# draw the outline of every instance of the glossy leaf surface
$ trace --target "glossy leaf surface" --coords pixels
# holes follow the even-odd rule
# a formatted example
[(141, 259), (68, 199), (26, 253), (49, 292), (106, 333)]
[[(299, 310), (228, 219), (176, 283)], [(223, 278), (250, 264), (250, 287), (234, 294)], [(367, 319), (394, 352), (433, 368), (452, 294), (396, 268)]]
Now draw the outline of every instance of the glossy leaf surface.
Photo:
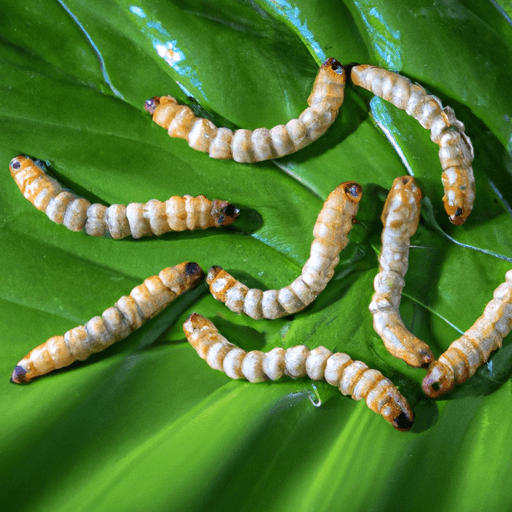
[[(510, 485), (512, 349), (509, 339), (472, 380), (438, 402), (423, 398), (420, 387), (424, 373), (390, 357), (373, 330), (369, 308), (380, 243), (382, 204), (394, 178), (412, 172), (424, 193), (422, 221), (413, 241), (401, 312), (407, 326), (430, 345), (437, 356), (477, 319), (512, 263), (512, 95), (512, 31), (506, 9), (486, 0), (329, 1), (187, 1), (151, 0), (105, 2), (0, 0), (0, 236), (1, 243), (0, 318), (0, 505), (2, 510), (133, 510), (402, 511), (507, 510), (512, 504)], [(321, 139), (298, 153), (278, 160), (251, 165), (209, 159), (155, 125), (142, 107), (154, 95), (172, 94), (221, 126), (251, 128), (284, 123), (302, 111), (320, 63), (330, 55), (345, 63), (370, 63), (392, 69), (418, 82), (454, 109), (474, 144), (477, 197), (474, 210), (464, 227), (451, 226), (443, 209), (438, 150), (419, 123), (389, 104), (349, 85), (339, 118)], [(205, 269), (218, 264), (251, 287), (280, 288), (295, 279), (309, 254), (313, 226), (324, 199), (341, 181), (357, 180), (365, 189), (360, 211), (333, 280), (313, 304), (293, 317), (272, 321), (256, 321), (230, 312), (200, 285), (124, 341), (87, 360), (21, 387), (8, 382), (13, 366), (34, 346), (99, 314), (151, 274), (185, 260), (196, 261)], [(328, 385), (301, 379), (255, 385), (233, 381), (208, 367), (187, 343), (180, 325), (193, 310), (213, 320), (228, 339), (248, 350), (303, 344), (345, 352), (390, 376), (412, 404), (417, 422), (410, 433), (399, 433), (360, 402), (353, 402)], [(90, 200), (107, 204), (137, 202), (188, 194), (228, 200), (242, 208), (242, 215), (231, 228), (118, 241), (88, 237), (52, 223), (21, 196), (8, 171), (8, 162), (20, 152), (47, 161), (54, 175), (66, 186)]]

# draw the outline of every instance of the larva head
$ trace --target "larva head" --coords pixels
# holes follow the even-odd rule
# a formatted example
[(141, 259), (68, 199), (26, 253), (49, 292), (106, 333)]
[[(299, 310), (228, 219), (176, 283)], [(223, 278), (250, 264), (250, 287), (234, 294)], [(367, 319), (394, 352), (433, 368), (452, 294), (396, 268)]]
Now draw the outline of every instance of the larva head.
[(18, 156), (12, 159), (9, 164), (9, 169), (12, 176), (15, 176), (21, 169), (25, 167), (29, 164), (31, 163), (31, 159), (23, 155), (18, 155)]
[(153, 114), (160, 103), (160, 98), (158, 97), (154, 97), (152, 98), (147, 100), (144, 105), (144, 108), (148, 113)]
[(184, 265), (184, 270), (185, 274), (191, 281), (195, 282), (200, 280), (204, 278), (204, 272), (198, 264), (194, 262), (185, 262)]
[(211, 215), (214, 220), (216, 226), (225, 226), (229, 225), (235, 221), (239, 214), (240, 210), (231, 204), (226, 201), (214, 200), (212, 204)]
[(16, 365), (12, 373), (11, 378), (11, 382), (19, 384), (22, 383), (26, 383), (30, 381), (31, 379), (28, 375), (28, 371), (24, 367), (20, 365)]
[(332, 79), (340, 83), (346, 83), (346, 72), (344, 68), (340, 62), (333, 58), (329, 58), (322, 64), (321, 69), (326, 71)]
[(362, 197), (363, 191), (362, 187), (356, 182), (344, 182), (339, 186), (344, 192), (348, 200), (353, 203), (358, 204)]
[(414, 415), (406, 399), (401, 395), (397, 389), (393, 387), (387, 389), (387, 396), (383, 404), (381, 401), (380, 410), (380, 414), (399, 431), (406, 431), (410, 430), (414, 422)]
[(431, 398), (436, 398), (452, 390), (455, 386), (454, 373), (448, 366), (438, 361), (432, 365), (429, 371), (422, 381), (422, 388), (424, 393)]
[(464, 224), (467, 218), (471, 212), (472, 208), (464, 207), (450, 206), (447, 201), (444, 200), (445, 210), (449, 216), (449, 221), (455, 225), (460, 225)]
[(408, 412), (402, 411), (399, 415), (394, 418), (391, 423), (398, 430), (403, 431), (407, 431), (411, 429), (413, 425), (414, 421), (414, 417), (412, 412)]

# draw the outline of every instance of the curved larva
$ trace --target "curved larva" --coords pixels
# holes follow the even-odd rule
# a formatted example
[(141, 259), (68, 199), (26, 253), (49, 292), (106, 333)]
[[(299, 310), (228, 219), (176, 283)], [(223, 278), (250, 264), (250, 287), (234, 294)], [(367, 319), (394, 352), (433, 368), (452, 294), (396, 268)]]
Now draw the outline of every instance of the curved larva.
[(478, 367), (486, 363), (491, 353), (501, 347), (503, 340), (512, 330), (512, 269), (506, 273), (506, 280), (494, 291), (493, 298), (486, 306), (482, 315), (461, 337), (453, 342), (449, 347), (430, 368), (422, 383), (423, 392), (430, 397), (435, 398), (452, 390), (455, 386), (464, 382), (474, 375)]
[(354, 182), (345, 182), (340, 185), (330, 194), (318, 216), (313, 232), (315, 238), (311, 246), (310, 256), (303, 268), (301, 275), (289, 285), (279, 290), (268, 290), (250, 289), (218, 266), (212, 267), (206, 276), (210, 291), (217, 300), (225, 303), (228, 308), (237, 313), (243, 313), (255, 319), (274, 319), (300, 311), (310, 304), (323, 290), (334, 274), (334, 269), (339, 261), (339, 253), (348, 243), (348, 234), (351, 229), (362, 194), (362, 187)]
[(403, 360), (412, 367), (426, 367), (433, 361), (434, 357), (428, 345), (409, 332), (401, 320), (399, 310), (405, 275), (408, 267), (408, 261), (410, 238), (416, 231), (418, 225), (421, 205), (421, 191), (416, 185), (413, 177), (406, 176), (395, 179), (385, 203), (381, 219), (384, 227), (382, 234), (382, 246), (379, 258), (379, 271), (374, 281), (374, 287), (375, 291), (369, 309), (373, 316), (374, 329), (382, 339), (386, 348), (393, 356)]
[(134, 288), (129, 295), (121, 297), (114, 306), (107, 309), (99, 316), (95, 316), (85, 324), (71, 329), (62, 336), (53, 336), (30, 352), (17, 364), (12, 373), (11, 380), (16, 383), (24, 383), (55, 370), (69, 365), (77, 360), (85, 360), (93, 353), (102, 351), (114, 343), (125, 338), (149, 319), (158, 314), (182, 293), (196, 286), (204, 276), (204, 271), (194, 262), (184, 262), (176, 266), (163, 269), (159, 274), (148, 278), (140, 285)]
[(108, 207), (101, 204), (92, 204), (88, 201), (63, 188), (57, 181), (47, 175), (39, 163), (19, 154), (9, 164), (11, 174), (24, 196), (38, 209), (44, 211), (53, 222), (64, 225), (72, 231), (84, 231), (91, 236), (109, 236), (115, 239), (131, 236), (135, 238), (152, 235), (160, 235), (170, 231), (182, 231), (230, 225), (239, 214), (239, 210), (226, 201), (214, 200), (213, 202), (201, 195), (197, 197), (187, 196), (174, 196), (164, 202), (153, 199), (144, 204), (140, 203), (131, 203), (127, 205), (115, 204)]
[(431, 131), (431, 140), (440, 146), (439, 157), (443, 171), (442, 178), (445, 193), (443, 199), (445, 209), (452, 223), (458, 225), (463, 224), (471, 212), (475, 196), (475, 185), (472, 164), (474, 156), (473, 148), (469, 137), (464, 133), (465, 129), (463, 123), (457, 120), (453, 111), (449, 106), (443, 108), (440, 100), (435, 96), (427, 94), (423, 87), (400, 75), (375, 66), (365, 65), (361, 65), (352, 67), (351, 78), (355, 84), (364, 88), (390, 102), (419, 121), (422, 126)]
[(170, 136), (185, 139), (193, 149), (204, 152), (208, 152), (210, 157), (217, 159), (232, 159), (238, 162), (251, 163), (281, 157), (295, 152), (310, 144), (324, 134), (336, 118), (340, 107), (343, 102), (346, 77), (345, 70), (337, 60), (330, 58), (321, 65), (308, 100), (308, 108), (302, 112), (298, 119), (293, 119), (285, 125), (278, 125), (271, 129), (259, 128), (253, 131), (244, 129), (233, 131), (226, 128), (217, 128), (209, 119), (197, 118), (188, 106), (178, 104), (176, 100), (170, 96), (156, 97), (146, 101), (144, 107), (153, 117), (153, 121), (167, 130)]
[(200, 357), (206, 360), (210, 367), (224, 372), (233, 379), (246, 379), (252, 382), (261, 382), (269, 379), (277, 380), (286, 375), (296, 378), (307, 376), (314, 380), (324, 380), (328, 383), (339, 388), (344, 395), (349, 395), (355, 400), (365, 399), (367, 406), (373, 411), (381, 415), (398, 430), (407, 431), (412, 427), (414, 416), (406, 400), (399, 392), (390, 380), (384, 377), (378, 370), (370, 369), (362, 361), (354, 361), (345, 353), (333, 353), (321, 345), (310, 351), (306, 346), (300, 345), (288, 349), (276, 348), (267, 353), (256, 351), (246, 352), (232, 344), (220, 334), (213, 323), (200, 315), (193, 313), (183, 325), (185, 335)]

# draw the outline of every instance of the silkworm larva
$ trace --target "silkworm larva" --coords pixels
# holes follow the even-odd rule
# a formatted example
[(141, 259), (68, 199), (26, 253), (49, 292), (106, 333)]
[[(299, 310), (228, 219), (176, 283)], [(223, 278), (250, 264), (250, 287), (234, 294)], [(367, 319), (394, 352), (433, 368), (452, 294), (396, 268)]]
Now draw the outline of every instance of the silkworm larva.
[(413, 177), (407, 176), (395, 179), (385, 203), (381, 219), (384, 227), (382, 234), (382, 245), (379, 261), (379, 272), (375, 278), (374, 283), (375, 293), (369, 308), (373, 316), (374, 329), (382, 339), (387, 350), (394, 356), (405, 361), (409, 365), (415, 367), (426, 367), (433, 361), (434, 357), (428, 345), (419, 339), (407, 330), (400, 317), (399, 308), (404, 281), (408, 266), (408, 261), (410, 238), (416, 231), (418, 225), (421, 205), (421, 191), (416, 185)]
[(39, 376), (69, 365), (77, 360), (85, 360), (93, 353), (102, 351), (114, 343), (125, 338), (148, 320), (158, 314), (182, 293), (196, 286), (204, 276), (204, 272), (195, 262), (185, 262), (176, 266), (163, 269), (159, 274), (148, 278), (140, 285), (134, 288), (129, 295), (121, 297), (114, 306), (107, 309), (99, 316), (95, 316), (85, 324), (71, 329), (62, 336), (53, 336), (26, 355), (14, 368), (11, 379), (14, 383), (26, 383)]
[(458, 225), (463, 224), (471, 212), (475, 196), (475, 184), (472, 166), (474, 155), (473, 149), (470, 139), (465, 133), (463, 123), (457, 120), (452, 109), (447, 106), (443, 108), (440, 100), (435, 96), (427, 94), (424, 88), (418, 84), (414, 84), (407, 78), (379, 67), (367, 65), (361, 65), (352, 67), (351, 78), (354, 83), (368, 90), (403, 110), (419, 121), (424, 128), (431, 130), (431, 140), (440, 146), (439, 157), (443, 171), (442, 178), (445, 193), (443, 199), (445, 209), (452, 223)]
[(207, 282), (211, 292), (216, 299), (225, 303), (228, 308), (237, 313), (243, 313), (255, 319), (273, 319), (298, 312), (310, 304), (323, 290), (333, 275), (335, 267), (339, 261), (339, 253), (348, 243), (348, 235), (358, 208), (358, 204), (362, 196), (362, 187), (354, 182), (345, 182), (340, 185), (330, 194), (318, 216), (313, 232), (315, 238), (311, 246), (310, 256), (303, 268), (301, 275), (289, 285), (279, 290), (268, 290), (250, 289), (221, 268), (217, 266), (212, 267), (207, 274)]
[(232, 344), (220, 334), (213, 323), (200, 315), (193, 313), (183, 325), (185, 335), (200, 357), (207, 361), (210, 367), (224, 372), (233, 379), (246, 379), (254, 383), (270, 379), (277, 380), (286, 375), (295, 378), (307, 376), (314, 380), (324, 380), (328, 383), (339, 388), (344, 395), (350, 395), (355, 400), (365, 399), (367, 406), (373, 411), (381, 415), (398, 430), (407, 431), (412, 427), (414, 416), (406, 400), (399, 392), (390, 380), (384, 377), (378, 370), (370, 369), (362, 361), (354, 361), (345, 353), (333, 353), (321, 345), (310, 351), (306, 346), (301, 345), (286, 349), (276, 348), (267, 353), (259, 351), (246, 352)]
[(337, 60), (330, 58), (321, 65), (308, 100), (308, 108), (302, 112), (298, 119), (293, 119), (285, 125), (278, 125), (271, 129), (259, 128), (253, 131), (244, 129), (233, 131), (226, 128), (217, 128), (209, 119), (197, 118), (188, 106), (178, 104), (176, 100), (170, 96), (156, 97), (146, 101), (144, 107), (153, 117), (153, 121), (168, 130), (169, 136), (186, 139), (190, 147), (196, 150), (209, 153), (210, 157), (217, 159), (232, 159), (238, 162), (251, 163), (280, 157), (296, 152), (316, 140), (325, 133), (336, 118), (340, 107), (343, 102), (346, 77), (346, 73), (343, 67)]
[(486, 363), (491, 353), (502, 346), (503, 338), (509, 334), (512, 328), (512, 269), (506, 273), (506, 280), (494, 291), (493, 298), (486, 306), (482, 315), (460, 338), (453, 342), (447, 350), (430, 366), (429, 370), (422, 383), (423, 392), (431, 398), (435, 398), (452, 390), (456, 385), (461, 384), (473, 376), (478, 367)]
[(214, 200), (213, 202), (201, 195), (197, 197), (187, 196), (174, 196), (164, 202), (153, 199), (144, 204), (140, 203), (131, 203), (127, 205), (115, 204), (108, 207), (101, 204), (92, 204), (88, 201), (63, 188), (57, 181), (47, 175), (40, 163), (20, 154), (12, 160), (9, 166), (11, 174), (24, 196), (38, 209), (44, 211), (53, 222), (64, 225), (72, 231), (85, 231), (88, 235), (97, 237), (106, 236), (118, 239), (130, 236), (137, 238), (150, 235), (160, 235), (170, 231), (182, 231), (230, 225), (238, 217), (239, 210), (226, 201)]

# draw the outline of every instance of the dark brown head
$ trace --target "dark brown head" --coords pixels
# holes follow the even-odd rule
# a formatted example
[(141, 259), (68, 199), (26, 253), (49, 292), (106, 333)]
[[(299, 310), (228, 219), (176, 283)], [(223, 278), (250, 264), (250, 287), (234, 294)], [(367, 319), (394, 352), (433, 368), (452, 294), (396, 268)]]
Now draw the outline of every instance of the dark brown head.
[(229, 225), (235, 221), (239, 214), (240, 210), (233, 205), (225, 201), (214, 200), (212, 205), (211, 214), (214, 219), (216, 226), (225, 226)]
[(32, 379), (27, 378), (27, 370), (23, 367), (19, 365), (16, 365), (12, 373), (11, 378), (11, 382), (19, 384), (22, 383), (26, 383), (30, 381)]
[(341, 64), (340, 62), (333, 58), (328, 58), (322, 65), (323, 68), (327, 68), (331, 70), (336, 74), (341, 76), (345, 74), (345, 72), (344, 68)]
[(392, 422), (392, 425), (398, 430), (403, 431), (407, 431), (411, 429), (414, 423), (414, 418), (412, 415), (405, 412), (401, 412)]
[(356, 182), (346, 182), (339, 186), (341, 186), (345, 192), (347, 196), (350, 201), (358, 204), (362, 197), (363, 191), (362, 187)]
[(147, 100), (144, 105), (144, 108), (148, 113), (153, 114), (160, 103), (160, 98), (158, 97), (154, 97), (152, 98)]
[(210, 268), (206, 277), (207, 284), (210, 286), (215, 279), (218, 275), (219, 273), (223, 271), (222, 267), (218, 266), (215, 265)]

